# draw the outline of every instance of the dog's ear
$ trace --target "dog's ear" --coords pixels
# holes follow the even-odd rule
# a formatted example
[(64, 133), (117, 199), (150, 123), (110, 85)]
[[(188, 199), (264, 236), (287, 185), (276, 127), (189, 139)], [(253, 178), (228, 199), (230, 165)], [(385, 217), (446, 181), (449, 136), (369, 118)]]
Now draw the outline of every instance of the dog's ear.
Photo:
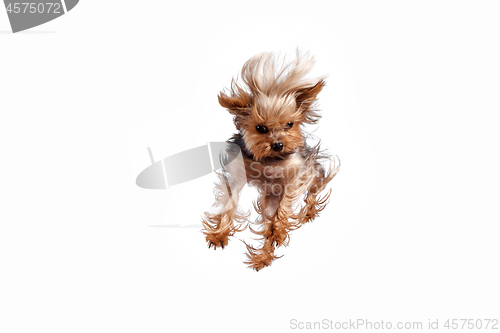
[(305, 123), (314, 124), (318, 122), (321, 117), (317, 110), (315, 110), (313, 106), (319, 93), (325, 85), (325, 81), (323, 79), (313, 86), (308, 87), (300, 89), (295, 93), (295, 97), (297, 106), (301, 111), (302, 116)]
[(315, 101), (317, 96), (321, 91), (325, 85), (325, 81), (321, 80), (315, 85), (311, 87), (303, 88), (299, 90), (295, 93), (296, 102), (298, 107), (302, 107), (307, 108), (312, 105)]
[(232, 115), (239, 116), (249, 115), (250, 100), (249, 96), (239, 96), (237, 95), (229, 96), (222, 92), (218, 96), (218, 100), (220, 105), (228, 110)]

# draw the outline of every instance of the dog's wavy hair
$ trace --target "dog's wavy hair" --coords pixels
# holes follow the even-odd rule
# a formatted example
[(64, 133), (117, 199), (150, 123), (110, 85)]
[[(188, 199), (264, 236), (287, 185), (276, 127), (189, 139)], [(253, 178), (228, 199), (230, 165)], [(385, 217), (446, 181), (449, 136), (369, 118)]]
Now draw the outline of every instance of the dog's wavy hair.
[(317, 94), (321, 91), (325, 84), (324, 77), (313, 79), (303, 79), (305, 75), (309, 73), (315, 61), (308, 53), (302, 55), (297, 51), (295, 60), (288, 63), (283, 59), (279, 64), (277, 57), (272, 53), (262, 53), (253, 57), (245, 63), (241, 71), (240, 78), (233, 78), (229, 89), (221, 92), (218, 96), (220, 105), (227, 109), (234, 117), (235, 126), (239, 129), (243, 118), (251, 115), (257, 119), (262, 117), (258, 109), (251, 106), (262, 104), (270, 104), (274, 106), (275, 117), (284, 110), (295, 110), (293, 116), (298, 117), (302, 123), (315, 124), (320, 118), (318, 111), (314, 108)]

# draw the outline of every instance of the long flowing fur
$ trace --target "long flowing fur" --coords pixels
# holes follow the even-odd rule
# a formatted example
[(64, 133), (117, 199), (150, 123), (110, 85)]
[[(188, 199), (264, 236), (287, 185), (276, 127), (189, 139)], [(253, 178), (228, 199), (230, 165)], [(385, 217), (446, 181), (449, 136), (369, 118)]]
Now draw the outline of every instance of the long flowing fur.
[(203, 220), (204, 230), (209, 247), (226, 247), (228, 238), (248, 225), (248, 214), (241, 213), (237, 208), (240, 191), (246, 183), (259, 189), (259, 199), (253, 204), (260, 217), (250, 225), (250, 230), (261, 237), (260, 245), (256, 248), (245, 243), (248, 251), (246, 264), (257, 271), (269, 265), (277, 258), (274, 253), (275, 249), (280, 246), (288, 246), (290, 239), (290, 232), (313, 220), (325, 207), (328, 202), (331, 191), (321, 194), (339, 170), (340, 164), (333, 158), (333, 164), (326, 168), (325, 162), (332, 159), (329, 155), (321, 151), (319, 145), (309, 148), (304, 139), (303, 125), (319, 122), (320, 115), (316, 107), (317, 96), (325, 85), (324, 78), (303, 79), (310, 71), (315, 60), (308, 55), (297, 54), (295, 60), (288, 63), (278, 61), (272, 53), (261, 53), (245, 63), (241, 71), (240, 80), (232, 80), (230, 89), (219, 94), (219, 103), (234, 116), (234, 122), (238, 132), (228, 142), (238, 146), (243, 154), (243, 166), (234, 166), (226, 168), (219, 174), (219, 181), (216, 185), (216, 213), (206, 213)]

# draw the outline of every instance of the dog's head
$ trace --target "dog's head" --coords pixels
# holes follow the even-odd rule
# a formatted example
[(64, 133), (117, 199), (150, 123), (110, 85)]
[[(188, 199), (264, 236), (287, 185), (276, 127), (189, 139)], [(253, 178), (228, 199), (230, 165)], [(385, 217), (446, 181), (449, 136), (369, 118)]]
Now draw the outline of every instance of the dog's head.
[(234, 117), (234, 121), (237, 128), (241, 133), (247, 149), (251, 152), (256, 160), (264, 158), (281, 158), (295, 151), (305, 143), (301, 130), (301, 125), (315, 123), (319, 120), (320, 116), (314, 108), (317, 96), (326, 83), (322, 79), (308, 80), (302, 80), (303, 76), (309, 72), (313, 63), (313, 58), (297, 56), (296, 60), (277, 69), (272, 53), (265, 53), (256, 56), (246, 62), (242, 69), (241, 76), (245, 86), (239, 86), (233, 79), (229, 93), (221, 92), (218, 97), (220, 105), (227, 109)]

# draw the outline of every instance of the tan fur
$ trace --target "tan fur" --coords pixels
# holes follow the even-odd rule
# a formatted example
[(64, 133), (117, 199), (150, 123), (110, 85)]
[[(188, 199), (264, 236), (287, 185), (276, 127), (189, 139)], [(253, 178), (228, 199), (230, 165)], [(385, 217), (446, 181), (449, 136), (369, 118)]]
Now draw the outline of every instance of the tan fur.
[[(317, 96), (325, 84), (323, 79), (302, 79), (310, 70), (313, 63), (313, 58), (298, 55), (295, 61), (277, 67), (275, 57), (270, 53), (263, 53), (252, 58), (242, 67), (241, 78), (244, 84), (239, 84), (233, 79), (229, 92), (220, 92), (219, 103), (233, 115), (235, 125), (239, 132), (228, 141), (239, 146), (243, 154), (243, 166), (234, 163), (227, 165), (219, 174), (219, 183), (215, 186), (217, 213), (206, 213), (203, 221), (204, 231), (209, 247), (225, 247), (228, 242), (228, 237), (246, 228), (248, 216), (239, 212), (237, 208), (240, 191), (246, 183), (257, 188), (260, 196), (254, 206), (260, 217), (253, 223), (257, 228), (249, 227), (254, 233), (262, 237), (260, 248), (255, 248), (245, 243), (248, 251), (246, 264), (257, 271), (269, 265), (276, 257), (274, 251), (276, 247), (288, 245), (290, 232), (311, 221), (324, 209), (331, 194), (319, 195), (338, 172), (341, 163), (325, 170), (320, 162), (330, 157), (320, 152), (319, 146), (311, 147), (306, 145), (301, 126), (317, 122), (321, 118), (315, 107)], [(295, 212), (294, 207), (302, 198), (305, 203)], [(256, 126), (265, 126), (266, 133), (259, 132)], [(277, 144), (282, 144), (281, 150), (277, 149)]]

